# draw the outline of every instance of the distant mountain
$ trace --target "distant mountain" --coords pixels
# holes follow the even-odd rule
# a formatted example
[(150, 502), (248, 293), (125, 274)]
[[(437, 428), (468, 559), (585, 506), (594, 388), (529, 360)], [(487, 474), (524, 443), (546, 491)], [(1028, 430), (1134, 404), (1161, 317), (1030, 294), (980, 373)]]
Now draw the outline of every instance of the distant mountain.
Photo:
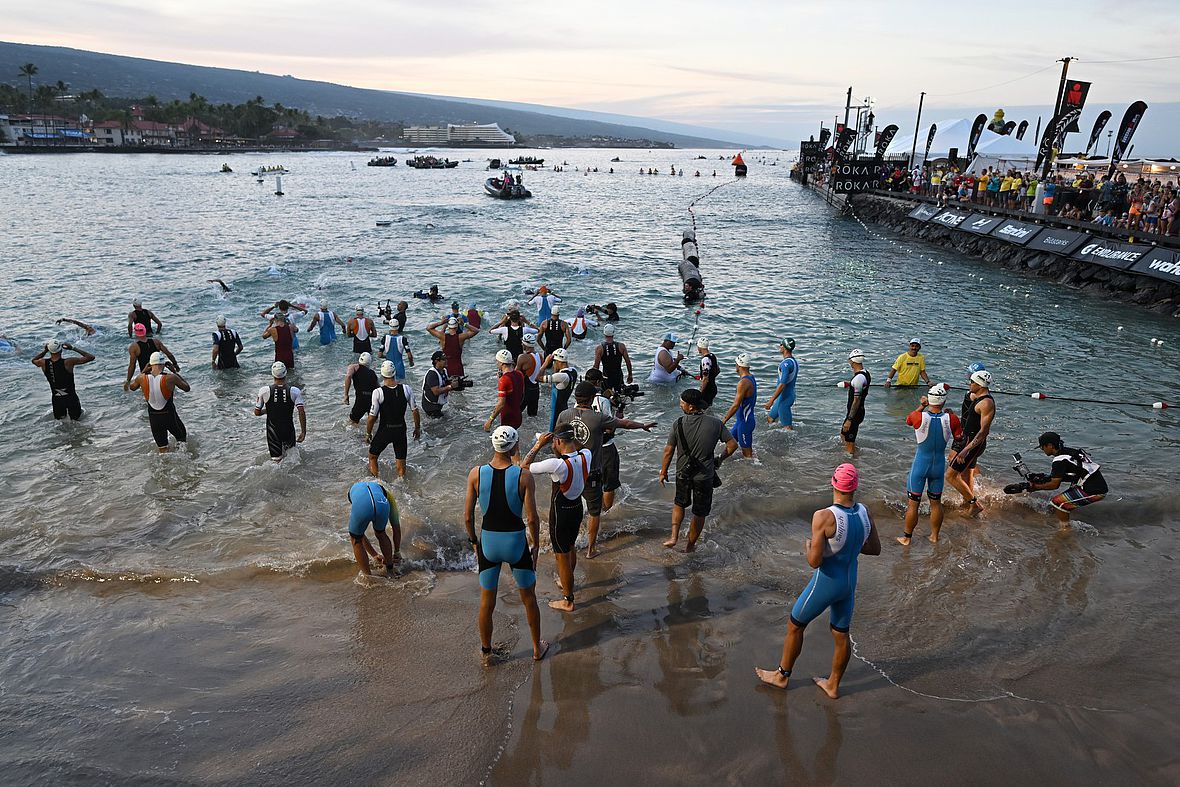
[(741, 148), (742, 142), (720, 132), (676, 124), (677, 131), (660, 130), (639, 117), (611, 116), (612, 122), (591, 117), (594, 113), (555, 110), (523, 104), (485, 103), (408, 93), (374, 90), (254, 72), (172, 63), (65, 48), (0, 42), (0, 79), (21, 87), (18, 66), (31, 62), (40, 70), (34, 82), (65, 82), (75, 91), (97, 89), (109, 96), (130, 97), (154, 95), (162, 101), (187, 98), (194, 92), (215, 103), (239, 103), (256, 96), (323, 116), (345, 115), (350, 117), (424, 125), (495, 122), (525, 135), (602, 136), (668, 142), (682, 148)]

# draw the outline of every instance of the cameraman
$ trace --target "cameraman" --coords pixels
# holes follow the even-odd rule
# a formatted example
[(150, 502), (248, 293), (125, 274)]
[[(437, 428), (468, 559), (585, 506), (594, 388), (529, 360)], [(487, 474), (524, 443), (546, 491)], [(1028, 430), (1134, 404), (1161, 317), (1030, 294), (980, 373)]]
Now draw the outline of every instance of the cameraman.
[(1052, 467), (1047, 481), (1029, 479), (1028, 486), (1030, 491), (1058, 489), (1064, 481), (1070, 485), (1065, 491), (1054, 496), (1050, 502), (1056, 510), (1055, 515), (1063, 530), (1069, 523), (1070, 513), (1078, 508), (1090, 505), (1103, 499), (1109, 491), (1098, 465), (1084, 449), (1067, 447), (1058, 433), (1046, 432), (1041, 435), (1038, 442), (1040, 449), (1048, 456), (1052, 457)]
[(429, 417), (436, 418), (443, 417), (443, 408), (447, 401), (449, 393), (453, 391), (456, 386), (450, 382), (446, 371), (447, 359), (444, 351), (438, 350), (433, 353), (431, 360), (431, 369), (427, 371), (423, 381), (422, 394), (423, 399), (421, 408)]

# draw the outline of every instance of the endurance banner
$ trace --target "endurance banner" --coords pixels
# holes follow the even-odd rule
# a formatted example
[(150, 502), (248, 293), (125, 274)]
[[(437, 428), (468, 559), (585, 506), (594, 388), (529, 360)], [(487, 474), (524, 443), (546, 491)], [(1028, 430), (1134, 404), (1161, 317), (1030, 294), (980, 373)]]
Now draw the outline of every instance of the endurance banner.
[(987, 235), (999, 224), (1003, 221), (1002, 217), (990, 216), (984, 214), (974, 213), (958, 228), (964, 230), (981, 235)]
[(1093, 238), (1072, 252), (1072, 258), (1081, 262), (1092, 263), (1119, 270), (1126, 270), (1150, 251), (1152, 247), (1141, 244), (1132, 244), (1116, 240)]
[(922, 204), (912, 210), (907, 217), (925, 222), (932, 218), (943, 210), (938, 205)]
[(1027, 245), (1041, 229), (1039, 225), (1013, 220), (1006, 220), (992, 231), (992, 236), (1021, 246)]
[(1137, 101), (1129, 106), (1123, 118), (1116, 136), (1114, 149), (1111, 158), (1108, 174), (1113, 177), (1117, 164), (1127, 152), (1132, 138), (1147, 109), (1146, 103), (1142, 101)]
[(899, 129), (897, 125), (891, 124), (881, 131), (879, 137), (875, 151), (876, 158), (882, 158), (886, 150), (893, 140)]
[(1070, 254), (1090, 237), (1084, 233), (1056, 228), (1043, 228), (1041, 232), (1026, 245), (1028, 249), (1050, 252), (1066, 256)]
[(968, 219), (971, 214), (961, 211), (953, 209), (945, 209), (934, 216), (930, 219), (930, 223), (935, 223), (954, 228), (958, 228), (962, 223)]
[(1180, 252), (1157, 247), (1150, 251), (1133, 264), (1130, 269), (1133, 272), (1180, 284)]
[(1096, 145), (1101, 134), (1106, 124), (1111, 117), (1111, 112), (1105, 109), (1097, 118), (1093, 127), (1086, 150), (1087, 155)]
[(987, 122), (987, 116), (981, 113), (975, 119), (971, 129), (966, 154), (966, 162), (970, 165), (983, 130)]

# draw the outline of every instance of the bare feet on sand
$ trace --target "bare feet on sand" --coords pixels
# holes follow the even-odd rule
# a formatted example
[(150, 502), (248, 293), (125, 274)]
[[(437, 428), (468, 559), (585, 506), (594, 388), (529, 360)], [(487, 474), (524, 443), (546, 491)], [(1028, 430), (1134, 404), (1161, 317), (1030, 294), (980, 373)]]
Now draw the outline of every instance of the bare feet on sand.
[(756, 676), (763, 682), (774, 687), (782, 689), (787, 688), (789, 681), (789, 677), (782, 675), (778, 669), (767, 670), (759, 668), (755, 668)]
[(690, 553), (694, 552), (696, 548), (696, 543), (690, 540), (686, 545), (685, 553)]
[(938, 544), (938, 533), (932, 533), (928, 538), (929, 542), (933, 544)]
[(839, 695), (836, 687), (829, 685), (829, 678), (823, 678), (813, 677), (812, 680), (820, 689), (832, 699), (837, 699)]
[(909, 546), (911, 543), (911, 537), (903, 536), (896, 538), (897, 542), (903, 546)]
[(544, 640), (540, 640), (537, 648), (534, 648), (533, 661), (541, 661), (545, 656), (550, 646), (548, 642)]
[(589, 545), (585, 553), (585, 559), (592, 559), (596, 557), (597, 553), (595, 545)]
[(553, 609), (565, 612), (574, 612), (575, 606), (573, 602), (564, 598), (548, 602), (548, 606)]

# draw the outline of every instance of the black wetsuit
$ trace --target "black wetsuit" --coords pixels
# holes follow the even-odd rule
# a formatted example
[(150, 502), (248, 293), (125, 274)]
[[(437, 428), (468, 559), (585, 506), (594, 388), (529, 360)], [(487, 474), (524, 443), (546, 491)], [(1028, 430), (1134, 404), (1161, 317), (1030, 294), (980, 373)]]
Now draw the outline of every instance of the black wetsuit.
[(350, 420), (355, 423), (359, 423), (371, 407), (372, 394), (380, 385), (377, 374), (367, 367), (358, 365), (352, 376), (352, 384), (355, 390), (355, 399), (350, 414)]
[(52, 406), (55, 419), (61, 419), (68, 414), (71, 419), (76, 420), (80, 419), (82, 412), (80, 402), (76, 393), (73, 371), (65, 362), (64, 358), (60, 357), (55, 361), (48, 357), (42, 369), (51, 387)]
[(213, 340), (218, 348), (217, 369), (223, 369), (240, 368), (237, 359), (237, 355), (241, 346), (241, 340), (237, 333), (227, 328), (224, 328), (213, 334)]
[(564, 328), (562, 322), (551, 317), (547, 322), (547, 327), (543, 336), (546, 352), (551, 353), (564, 346), (565, 334)]
[(981, 429), (981, 416), (978, 410), (979, 403), (986, 399), (994, 401), (993, 397), (988, 393), (975, 399), (968, 407), (965, 401), (962, 421), (963, 431), (963, 447), (957, 449), (958, 453), (950, 463), (950, 467), (958, 472), (974, 468), (986, 449), (986, 439), (978, 443), (968, 451), (963, 450), (979, 433)]
[(514, 327), (510, 324), (506, 326), (507, 330), (507, 334), (505, 340), (505, 347), (512, 355), (514, 361), (523, 351), (522, 341), (523, 333), (523, 326)]
[(707, 406), (711, 406), (717, 395), (718, 391), (717, 386), (715, 381), (720, 372), (720, 370), (716, 356), (711, 352), (702, 357), (702, 368), (704, 365), (703, 361), (707, 358), (710, 362), (707, 370), (708, 378), (705, 386), (702, 392)]
[(618, 391), (622, 387), (624, 380), (622, 369), (623, 358), (616, 341), (606, 341), (601, 344), (602, 351), (601, 366), (606, 388)]
[(146, 333), (149, 337), (154, 333), (149, 311), (145, 309), (140, 308), (133, 310), (133, 323), (142, 325), (146, 328)]
[(266, 435), (269, 454), (273, 458), (281, 458), (286, 450), (296, 445), (296, 434), (294, 424), (294, 411), (296, 406), (293, 399), (290, 385), (272, 385), (270, 387), (270, 395), (266, 405)]
[(149, 365), (150, 358), (151, 354), (159, 349), (155, 339), (136, 340), (139, 350), (137, 358), (140, 372), (145, 372)]
[(392, 386), (382, 386), (382, 400), (379, 411), (379, 421), (370, 443), (369, 453), (377, 458), (387, 446), (393, 444), (396, 459), (404, 460), (408, 454), (406, 414), (409, 402), (403, 383)]
[(862, 369), (852, 376), (863, 375), (866, 381), (863, 391), (859, 392), (860, 400), (855, 410), (853, 410), (853, 403), (858, 394), (849, 384), (847, 400), (847, 413), (846, 418), (850, 423), (850, 427), (842, 432), (842, 437), (849, 442), (855, 442), (859, 428), (865, 417), (865, 405), (871, 384), (871, 375), (866, 369)]

